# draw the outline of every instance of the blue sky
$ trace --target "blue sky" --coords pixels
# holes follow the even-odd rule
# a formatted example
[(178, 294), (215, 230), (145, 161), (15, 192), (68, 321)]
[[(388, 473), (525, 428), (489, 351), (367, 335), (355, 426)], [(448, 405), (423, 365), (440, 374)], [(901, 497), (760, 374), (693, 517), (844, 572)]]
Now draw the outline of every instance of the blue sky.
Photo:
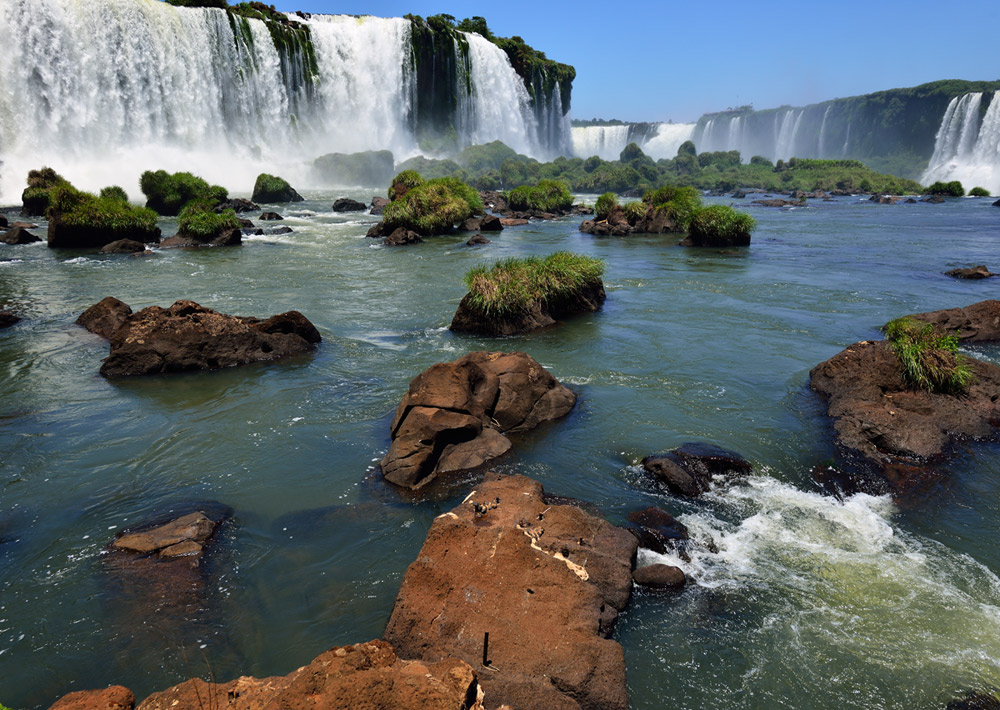
[(444, 12), (459, 17), (483, 15), (496, 35), (519, 35), (552, 58), (576, 66), (572, 113), (575, 118), (601, 117), (635, 121), (692, 121), (705, 112), (750, 103), (757, 108), (796, 105), (951, 78), (992, 80), (1000, 78), (1000, 53), (996, 49), (1000, 2), (971, 1), (953, 5), (919, 0), (908, 2), (824, 2), (786, 3), (641, 1), (624, 3), (583, 1), (514, 0), (498, 3), (409, 0), (360, 1), (272, 0), (278, 10), (395, 16), (411, 13), (425, 16)]

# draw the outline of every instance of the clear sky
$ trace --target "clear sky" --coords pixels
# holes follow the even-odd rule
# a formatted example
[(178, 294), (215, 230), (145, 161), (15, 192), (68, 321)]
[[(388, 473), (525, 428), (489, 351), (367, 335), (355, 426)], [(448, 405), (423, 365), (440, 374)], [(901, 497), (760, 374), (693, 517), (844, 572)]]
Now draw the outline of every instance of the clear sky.
[(702, 113), (750, 103), (756, 108), (797, 105), (944, 79), (1000, 80), (998, 40), (1000, 1), (968, 0), (952, 4), (935, 1), (761, 3), (742, 1), (687, 2), (644, 0), (629, 2), (601, 1), (506, 0), (502, 3), (475, 3), (452, 0), (271, 0), (278, 10), (392, 16), (447, 13), (459, 18), (482, 15), (496, 35), (518, 35), (553, 59), (576, 66), (572, 113), (575, 118), (616, 118), (632, 121), (693, 121)]

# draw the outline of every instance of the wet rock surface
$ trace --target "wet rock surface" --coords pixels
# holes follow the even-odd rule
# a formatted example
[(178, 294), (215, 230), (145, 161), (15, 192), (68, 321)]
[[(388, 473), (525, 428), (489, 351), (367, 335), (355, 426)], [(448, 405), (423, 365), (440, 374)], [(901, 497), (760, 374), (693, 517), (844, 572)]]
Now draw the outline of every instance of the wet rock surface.
[(76, 323), (84, 327), (89, 331), (110, 340), (112, 334), (132, 313), (131, 307), (127, 304), (116, 298), (108, 296), (86, 310), (77, 318)]
[(453, 655), (479, 670), (488, 709), (504, 704), (520, 710), (579, 710), (583, 708), (623, 710), (628, 707), (624, 658), (620, 645), (607, 638), (631, 594), (631, 572), (637, 545), (632, 535), (575, 506), (547, 504), (540, 484), (522, 476), (504, 477), (490, 475), (461, 505), (435, 519), (417, 559), (406, 572), (384, 636), (401, 656), (431, 663)]
[(974, 267), (953, 269), (945, 272), (945, 274), (954, 278), (963, 279), (978, 280), (988, 278), (996, 275), (991, 273), (985, 265), (979, 265)]
[(196, 557), (201, 555), (207, 542), (213, 535), (220, 521), (214, 520), (201, 511), (195, 511), (160, 525), (144, 530), (124, 534), (111, 543), (110, 548), (114, 550), (156, 555), (162, 558)]
[(123, 239), (108, 244), (100, 249), (100, 253), (109, 254), (129, 254), (142, 252), (146, 250), (144, 244), (135, 240)]
[(752, 466), (748, 461), (738, 454), (710, 444), (702, 443), (687, 443), (665, 454), (646, 457), (641, 462), (644, 469), (662, 483), (674, 494), (686, 497), (696, 497), (709, 490), (713, 481), (718, 477), (724, 481), (730, 481), (746, 477), (752, 472)]
[(560, 383), (537, 362), (525, 353), (473, 352), (453, 362), (436, 364), (413, 379), (406, 394), (397, 409), (391, 428), (392, 444), (380, 465), (384, 477), (394, 484), (414, 489), (424, 486), (441, 474), (477, 468), (507, 452), (513, 445), (506, 435), (533, 429), (541, 423), (565, 416), (575, 404), (576, 396)]
[(678, 567), (662, 564), (654, 564), (637, 568), (632, 575), (633, 580), (637, 585), (658, 590), (676, 590), (683, 589), (686, 584), (686, 578), (684, 572)]
[(29, 231), (25, 228), (20, 226), (15, 226), (5, 232), (0, 233), (0, 242), (10, 245), (24, 245), (42, 241), (41, 238)]
[(424, 241), (422, 237), (414, 231), (399, 227), (383, 239), (383, 244), (389, 246), (402, 246), (421, 243)]
[(350, 212), (356, 212), (365, 211), (367, 208), (365, 204), (359, 201), (349, 198), (343, 197), (335, 200), (332, 206), (332, 210), (337, 213)]
[(627, 523), (623, 527), (636, 537), (641, 547), (663, 554), (669, 549), (673, 549), (681, 542), (690, 539), (687, 527), (666, 511), (656, 507), (650, 507), (643, 510), (630, 512), (627, 518)]
[(1000, 300), (986, 300), (964, 307), (913, 314), (908, 317), (934, 325), (940, 330), (957, 335), (960, 341), (973, 343), (978, 342), (988, 342), (1000, 340)]
[(0, 329), (4, 329), (10, 327), (19, 322), (22, 319), (10, 311), (6, 310), (0, 309)]

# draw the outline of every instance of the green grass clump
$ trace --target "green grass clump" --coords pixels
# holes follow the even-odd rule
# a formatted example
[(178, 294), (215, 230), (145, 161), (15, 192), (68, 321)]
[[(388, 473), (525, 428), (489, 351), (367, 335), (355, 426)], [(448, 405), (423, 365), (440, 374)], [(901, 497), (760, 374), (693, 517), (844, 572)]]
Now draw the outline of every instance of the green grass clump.
[(404, 170), (394, 177), (386, 196), (392, 201), (399, 199), (406, 195), (410, 190), (423, 184), (426, 182), (419, 172), (412, 170)]
[(509, 317), (525, 311), (534, 303), (556, 306), (600, 282), (605, 266), (603, 260), (567, 252), (558, 252), (546, 257), (513, 258), (500, 261), (491, 267), (484, 265), (475, 268), (466, 274), (464, 282), (469, 289), (470, 302), (472, 306), (486, 316), (501, 318)]
[(666, 210), (670, 218), (683, 230), (687, 230), (696, 212), (702, 208), (701, 195), (695, 187), (669, 184), (654, 190), (647, 191), (643, 197), (643, 202), (653, 206), (660, 210)]
[(29, 171), (27, 181), (27, 187), (22, 193), (22, 215), (43, 216), (47, 214), (50, 202), (50, 191), (59, 185), (69, 185), (70, 183), (57, 173), (53, 168), (44, 167), (38, 170)]
[(750, 234), (756, 226), (756, 222), (752, 216), (725, 205), (714, 205), (699, 209), (693, 214), (688, 228), (691, 237), (696, 241), (707, 241), (715, 243), (722, 241), (729, 242), (749, 241)]
[(262, 173), (257, 176), (251, 199), (254, 202), (273, 203), (282, 202), (297, 202), (303, 199), (286, 180), (278, 176)]
[(974, 376), (966, 358), (958, 353), (958, 336), (939, 333), (932, 324), (921, 322), (909, 317), (903, 317), (889, 322), (884, 328), (887, 341), (903, 367), (903, 379), (908, 386), (933, 392), (949, 394), (960, 394), (966, 391)]
[(150, 209), (131, 206), (114, 193), (105, 187), (100, 197), (89, 193), (80, 191), (68, 183), (58, 186), (51, 191), (48, 216), (58, 215), (63, 224), (73, 227), (87, 228), (115, 233), (151, 232), (156, 229), (157, 214)]
[(650, 206), (641, 201), (634, 201), (625, 205), (624, 210), (626, 219), (631, 226), (635, 226), (646, 214)]
[(569, 210), (572, 206), (572, 198), (568, 186), (561, 181), (549, 180), (542, 180), (535, 186), (521, 186), (507, 193), (508, 206), (514, 210), (525, 211), (536, 210), (544, 212), (559, 212)]
[(405, 194), (389, 203), (383, 212), (383, 221), (387, 232), (403, 226), (424, 236), (443, 234), (459, 223), (483, 211), (483, 206), (477, 191), (458, 179), (445, 177), (427, 181), (410, 188)]
[(969, 190), (968, 195), (974, 197), (989, 197), (991, 193), (984, 188), (976, 186)]
[(170, 174), (163, 170), (144, 172), (140, 179), (140, 187), (147, 199), (146, 207), (152, 209), (161, 215), (170, 216), (178, 215), (189, 202), (196, 200), (208, 202), (213, 206), (228, 199), (228, 192), (224, 187), (210, 185), (204, 180), (188, 172), (181, 172)]
[(117, 200), (126, 204), (130, 203), (129, 202), (128, 196), (125, 190), (119, 186), (109, 186), (102, 189), (99, 196), (102, 198), (113, 199)]
[(178, 235), (204, 242), (217, 238), (229, 230), (240, 228), (241, 223), (233, 209), (227, 209), (220, 213), (214, 212), (211, 204), (204, 202), (195, 202), (186, 206), (180, 213), (178, 223)]
[(595, 205), (596, 218), (598, 221), (602, 220), (606, 220), (614, 208), (618, 206), (617, 197), (615, 193), (611, 192), (606, 192), (599, 196)]
[(964, 189), (960, 181), (943, 182), (938, 181), (923, 189), (923, 194), (928, 195), (939, 195), (946, 196), (961, 197), (965, 195)]

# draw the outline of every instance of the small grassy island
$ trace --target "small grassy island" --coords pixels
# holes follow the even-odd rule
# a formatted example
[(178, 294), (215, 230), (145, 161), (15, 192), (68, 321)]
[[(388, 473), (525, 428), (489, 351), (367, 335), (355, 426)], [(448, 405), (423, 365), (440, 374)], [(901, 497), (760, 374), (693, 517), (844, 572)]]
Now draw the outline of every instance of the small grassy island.
[(902, 365), (904, 381), (910, 388), (945, 394), (961, 394), (966, 392), (974, 376), (966, 358), (958, 352), (959, 336), (943, 333), (931, 323), (925, 323), (909, 317), (902, 317), (889, 322), (884, 328), (887, 343)]
[(407, 170), (397, 175), (388, 191), (390, 202), (384, 209), (382, 222), (371, 231), (377, 235), (388, 236), (398, 229), (408, 230), (422, 236), (444, 235), (461, 222), (483, 212), (483, 205), (477, 191), (457, 178), (447, 177), (425, 180), (418, 172)]
[(558, 252), (544, 258), (536, 257), (503, 260), (491, 266), (479, 266), (467, 273), (464, 280), (469, 289), (459, 306), (450, 327), (454, 331), (496, 336), (517, 334), (553, 325), (557, 319), (578, 313), (597, 311), (606, 299), (602, 278), (605, 266), (601, 259), (566, 252)]
[(52, 248), (86, 248), (101, 247), (122, 239), (130, 239), (141, 243), (160, 242), (160, 230), (157, 226), (157, 214), (150, 209), (130, 206), (123, 188), (116, 186), (104, 188), (99, 196), (78, 190), (64, 180), (48, 193), (48, 246)]
[(188, 172), (168, 173), (162, 170), (144, 172), (140, 178), (140, 189), (147, 198), (146, 207), (163, 216), (178, 216), (188, 203), (196, 200), (214, 205), (228, 199), (228, 191), (223, 187), (210, 185), (204, 180)]

